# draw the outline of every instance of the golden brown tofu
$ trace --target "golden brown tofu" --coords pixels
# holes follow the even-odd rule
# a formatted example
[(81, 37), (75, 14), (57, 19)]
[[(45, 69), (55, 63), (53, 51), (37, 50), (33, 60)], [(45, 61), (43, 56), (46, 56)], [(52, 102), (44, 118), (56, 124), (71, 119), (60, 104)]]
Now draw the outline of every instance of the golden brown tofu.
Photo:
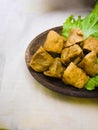
[(62, 51), (64, 42), (64, 38), (61, 36), (56, 32), (52, 30), (48, 33), (45, 43), (44, 44), (45, 51), (46, 50), (50, 52), (56, 53), (60, 53)]
[(31, 68), (38, 72), (42, 72), (48, 69), (48, 67), (52, 64), (53, 60), (53, 58), (50, 54), (49, 55), (43, 47), (40, 47), (35, 53), (32, 57), (29, 66), (30, 64)]
[(80, 89), (84, 87), (84, 86), (87, 82), (89, 80), (89, 76), (87, 76), (85, 72), (80, 68), (75, 65), (75, 64), (71, 62), (67, 68), (65, 70), (63, 76), (63, 82), (66, 84), (68, 84)]
[[(74, 60), (76, 64), (80, 61), (83, 56), (83, 52), (79, 45), (76, 44), (74, 45), (64, 49), (63, 50), (61, 54), (61, 57), (62, 63), (67, 64), (71, 62), (71, 61), (74, 62)], [(76, 60), (77, 60), (77, 61), (76, 62)]]
[(91, 37), (91, 36), (87, 38), (83, 43), (83, 49), (85, 49), (89, 51), (95, 51), (98, 55), (98, 40), (93, 37)]
[(79, 64), (79, 67), (83, 68), (83, 69), (88, 75), (93, 76), (96, 74), (98, 74), (98, 69), (97, 56), (95, 52), (93, 51), (89, 53), (88, 53)]
[(65, 45), (65, 47), (67, 47), (75, 44), (80, 42), (84, 40), (84, 36), (82, 31), (78, 28), (74, 28), (76, 29), (72, 29), (70, 32), (69, 36)]
[(63, 74), (65, 68), (64, 67), (61, 62), (61, 59), (59, 58), (55, 58), (53, 62), (49, 68), (49, 70), (45, 71), (44, 72), (45, 75), (48, 76), (56, 78), (61, 78)]

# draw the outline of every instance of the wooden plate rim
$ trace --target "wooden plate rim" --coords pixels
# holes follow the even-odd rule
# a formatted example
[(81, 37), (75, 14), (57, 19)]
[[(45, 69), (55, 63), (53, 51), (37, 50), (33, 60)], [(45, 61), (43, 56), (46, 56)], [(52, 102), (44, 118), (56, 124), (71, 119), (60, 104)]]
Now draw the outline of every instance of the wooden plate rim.
[[(28, 69), (32, 76), (40, 83), (44, 86), (54, 91), (68, 96), (72, 96), (86, 98), (98, 98), (98, 89), (96, 89), (92, 91), (88, 91), (84, 89), (84, 88), (80, 90), (74, 87), (67, 85), (65, 85), (65, 84), (60, 81), (62, 80), (55, 79), (45, 76), (41, 73), (36, 72), (32, 69), (29, 67), (29, 63), (31, 56), (31, 54), (32, 56), (41, 44), (42, 46), (42, 43), (37, 43), (36, 43), (39, 39), (39, 42), (41, 41), (40, 39), (45, 40), (46, 37), (49, 31), (52, 30), (56, 31), (60, 33), (62, 29), (62, 26), (59, 26), (52, 28), (45, 31), (41, 33), (32, 40), (29, 44), (26, 50), (25, 55), (25, 61)], [(43, 39), (41, 38), (44, 37)]]

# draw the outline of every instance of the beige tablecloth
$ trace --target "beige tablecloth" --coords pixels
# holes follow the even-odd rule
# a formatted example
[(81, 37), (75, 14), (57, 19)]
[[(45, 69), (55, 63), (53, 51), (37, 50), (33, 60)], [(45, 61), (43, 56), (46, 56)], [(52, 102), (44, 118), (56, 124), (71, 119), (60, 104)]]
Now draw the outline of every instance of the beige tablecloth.
[(0, 0), (0, 128), (6, 128), (12, 130), (61, 130), (98, 130), (98, 124), (97, 126), (98, 118), (98, 99), (89, 99), (74, 97), (69, 97), (65, 95), (61, 95), (46, 88), (39, 83), (32, 77), (27, 68), (25, 62), (25, 52), (28, 45), (33, 38), (40, 33), (50, 28), (55, 26), (62, 25), (67, 16), (72, 13), (76, 15), (80, 14), (83, 16), (87, 14), (91, 10), (91, 6), (86, 1), (84, 2), (80, 0), (74, 0), (76, 1), (68, 0), (70, 1), (64, 0), (38, 0), (34, 1), (30, 0)]

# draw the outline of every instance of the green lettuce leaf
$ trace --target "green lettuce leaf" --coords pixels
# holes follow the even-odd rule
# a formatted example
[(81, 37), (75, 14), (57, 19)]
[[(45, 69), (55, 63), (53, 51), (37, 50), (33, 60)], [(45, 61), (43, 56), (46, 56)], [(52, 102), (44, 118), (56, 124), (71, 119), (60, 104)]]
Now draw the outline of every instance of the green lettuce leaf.
[(84, 35), (84, 38), (87, 38), (88, 36), (92, 36), (96, 38), (97, 40), (98, 38), (98, 0), (97, 0), (94, 8), (85, 18), (81, 18), (81, 16), (78, 16), (77, 20), (73, 15), (70, 15), (66, 20), (63, 25), (62, 34), (65, 38), (67, 38), (71, 29), (74, 28), (79, 28), (83, 31)]
[(89, 80), (84, 87), (88, 90), (94, 90), (97, 86), (98, 88), (98, 75), (97, 75), (93, 77), (89, 79)]

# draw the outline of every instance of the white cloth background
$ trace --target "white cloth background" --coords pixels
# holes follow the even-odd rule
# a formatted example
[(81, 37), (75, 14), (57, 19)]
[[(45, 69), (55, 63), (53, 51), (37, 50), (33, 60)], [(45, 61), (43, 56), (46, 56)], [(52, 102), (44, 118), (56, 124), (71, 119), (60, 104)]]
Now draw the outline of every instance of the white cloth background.
[(59, 94), (48, 89), (44, 87), (35, 80), (30, 74), (25, 64), (25, 52), (28, 45), (33, 38), (40, 33), (52, 27), (57, 26), (62, 24), (66, 18), (70, 13), (74, 13), (76, 15), (80, 14), (84, 16), (91, 10), (91, 6), (86, 1), (76, 0), (72, 1), (72, 0), (42, 0), (35, 0), (37, 1), (29, 0), (0, 0), (0, 128), (6, 128), (12, 130), (54, 130), (98, 130), (98, 124), (97, 126), (98, 116), (98, 99), (90, 99), (71, 97), (64, 95)]

